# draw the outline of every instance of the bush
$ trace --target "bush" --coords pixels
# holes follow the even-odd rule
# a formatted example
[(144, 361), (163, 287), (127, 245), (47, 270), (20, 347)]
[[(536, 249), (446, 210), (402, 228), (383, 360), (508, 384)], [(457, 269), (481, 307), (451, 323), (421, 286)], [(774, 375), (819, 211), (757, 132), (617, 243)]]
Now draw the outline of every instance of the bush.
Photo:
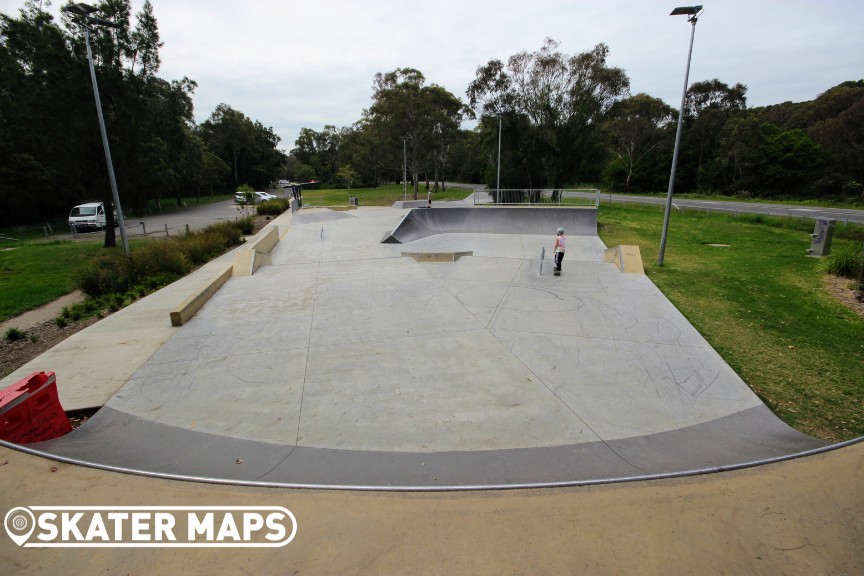
[[(140, 245), (132, 253), (132, 257), (127, 259), (122, 252), (115, 249), (104, 251), (78, 271), (75, 284), (90, 297), (96, 299), (109, 295), (119, 295), (120, 299), (111, 299), (100, 304), (99, 309), (104, 306), (115, 312), (129, 295), (133, 301), (189, 273), (193, 267), (204, 263), (224, 252), (231, 247), (241, 243), (242, 234), (251, 233), (255, 218), (245, 218), (232, 222), (223, 222), (209, 226), (205, 229)], [(63, 313), (63, 321), (68, 322), (98, 311), (86, 309), (76, 310), (75, 305)]]
[(837, 275), (855, 279), (859, 278), (864, 261), (861, 249), (852, 243), (837, 250), (832, 251), (827, 258), (829, 272)]
[(283, 198), (277, 198), (263, 202), (257, 206), (257, 213), (260, 215), (267, 215), (276, 216), (281, 214), (290, 208), (290, 200)]
[(132, 255), (132, 260), (137, 278), (152, 276), (162, 273), (172, 274), (180, 277), (191, 271), (192, 265), (186, 253), (179, 249), (179, 241), (175, 239), (174, 241), (158, 241), (150, 243), (136, 250)]
[(122, 293), (129, 289), (135, 282), (135, 272), (131, 262), (122, 252), (115, 250), (106, 250), (97, 255), (92, 261), (81, 268), (76, 273), (75, 284), (88, 296), (97, 297), (110, 293)]
[(21, 340), (26, 337), (26, 331), (24, 331), (15, 327), (10, 327), (5, 333), (4, 338), (9, 342), (13, 342)]
[(243, 235), (251, 235), (254, 229), (255, 219), (253, 216), (248, 216), (238, 219), (236, 222), (240, 229)]

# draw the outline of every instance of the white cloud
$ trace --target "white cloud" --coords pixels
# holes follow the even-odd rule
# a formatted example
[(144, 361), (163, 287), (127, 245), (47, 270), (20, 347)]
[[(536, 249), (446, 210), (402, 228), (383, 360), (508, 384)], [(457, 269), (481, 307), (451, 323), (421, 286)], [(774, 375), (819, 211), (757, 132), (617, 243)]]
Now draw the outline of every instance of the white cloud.
[[(161, 75), (167, 79), (192, 78), (200, 84), (195, 96), (196, 117), (203, 121), (219, 103), (226, 103), (277, 131), (285, 149), (291, 149), (302, 126), (320, 130), (326, 123), (342, 127), (357, 121), (370, 102), (373, 74), (410, 66), (423, 72), (428, 82), (442, 85), (462, 99), (477, 67), (494, 58), (505, 59), (521, 50), (536, 51), (548, 35), (559, 40), (565, 53), (585, 52), (601, 41), (610, 47), (610, 64), (626, 69), (634, 93), (646, 92), (677, 106), (680, 100), (690, 32), (686, 18), (667, 15), (678, 3), (637, 0), (540, 0), (517, 3), (482, 0), (307, 0), (303, 1), (253, 0), (152, 0), (163, 42)], [(860, 63), (864, 45), (859, 23), (864, 20), (864, 3), (859, 0), (829, 0), (819, 3), (803, 0), (702, 0), (706, 11), (697, 23), (690, 82), (717, 78), (729, 84), (740, 82), (748, 86), (748, 103), (752, 106), (811, 99), (839, 82), (864, 78)], [(24, 0), (0, 0), (0, 11), (15, 16)], [(133, 0), (136, 13), (144, 0)]]

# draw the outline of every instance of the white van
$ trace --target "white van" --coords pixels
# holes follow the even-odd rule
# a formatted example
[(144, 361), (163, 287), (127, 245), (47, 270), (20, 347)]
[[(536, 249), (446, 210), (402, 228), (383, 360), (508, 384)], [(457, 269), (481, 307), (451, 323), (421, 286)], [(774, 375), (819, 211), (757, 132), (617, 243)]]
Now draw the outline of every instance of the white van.
[(104, 230), (106, 227), (106, 218), (104, 206), (103, 202), (92, 202), (75, 206), (70, 213), (68, 220), (69, 225), (76, 230)]

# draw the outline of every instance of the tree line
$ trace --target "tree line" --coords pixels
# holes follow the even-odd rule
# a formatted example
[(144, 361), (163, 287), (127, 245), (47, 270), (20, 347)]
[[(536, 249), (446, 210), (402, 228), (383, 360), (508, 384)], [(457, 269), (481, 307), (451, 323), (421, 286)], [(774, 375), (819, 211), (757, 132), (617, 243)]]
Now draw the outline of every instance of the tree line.
[[(402, 179), (403, 169), (417, 192), (419, 179), (436, 188), (446, 180), (498, 184), (499, 137), (501, 189), (562, 188), (588, 183), (619, 191), (652, 192), (667, 190), (678, 111), (661, 100), (644, 93), (632, 95), (625, 70), (608, 65), (609, 47), (602, 43), (585, 52), (572, 55), (560, 52), (558, 42), (548, 38), (538, 51), (513, 54), (505, 61), (494, 59), (478, 67), (463, 101), (438, 85), (428, 83), (421, 72), (406, 67), (374, 77), (371, 105), (351, 127), (325, 126), (321, 132), (304, 127), (288, 159), (285, 172), (289, 178), (340, 182), (340, 169), (349, 169), (367, 186)], [(864, 81), (848, 81), (829, 89), (812, 101), (748, 109), (745, 86), (715, 79), (692, 84), (686, 94), (681, 149), (676, 177), (676, 192), (781, 198), (841, 198), (864, 202)], [(476, 129), (459, 128), (463, 119), (477, 119)]]
[[(161, 39), (151, 2), (146, 0), (139, 12), (133, 15), (129, 0), (102, 0), (96, 4), (102, 18), (115, 22), (118, 28), (92, 28), (91, 44), (113, 162), (124, 210), (139, 215), (154, 204), (158, 209), (163, 198), (205, 193), (233, 189), (243, 183), (263, 188), (284, 170), (287, 155), (277, 148), (280, 138), (269, 128), (224, 104), (219, 105), (205, 122), (195, 123), (192, 96), (197, 86), (193, 79), (166, 80), (159, 77)], [(111, 205), (111, 196), (82, 31), (64, 11), (59, 23), (46, 11), (49, 1), (28, 0), (16, 18), (0, 14), (0, 225), (37, 221), (67, 213), (73, 204), (96, 199)]]
[[(157, 76), (160, 64), (158, 25), (149, 0), (133, 16), (129, 0), (99, 0), (100, 15), (116, 23), (119, 28), (95, 29), (91, 39), (112, 155), (125, 211), (140, 214), (166, 197), (233, 190), (244, 183), (258, 189), (277, 179), (371, 186), (408, 179), (417, 195), (421, 182), (437, 189), (446, 180), (497, 184), (500, 146), (500, 185), (506, 189), (578, 187), (581, 183), (634, 192), (666, 191), (678, 111), (651, 94), (631, 94), (627, 72), (608, 64), (609, 47), (602, 43), (580, 54), (563, 54), (557, 41), (548, 38), (539, 49), (480, 64), (462, 99), (408, 67), (374, 75), (370, 105), (352, 126), (302, 129), (289, 155), (279, 150), (280, 139), (271, 128), (222, 103), (201, 124), (194, 122), (192, 98), (197, 85), (193, 79), (166, 80)], [(40, 220), (68, 212), (71, 205), (90, 199), (112, 203), (81, 30), (64, 14), (57, 23), (46, 11), (47, 1), (27, 0), (18, 17), (0, 15), (0, 225)], [(747, 108), (747, 86), (714, 80), (692, 83), (687, 92), (676, 191), (784, 198), (841, 198), (864, 201), (864, 80), (846, 82), (829, 89), (810, 102)], [(462, 129), (463, 120), (476, 120), (474, 129)]]

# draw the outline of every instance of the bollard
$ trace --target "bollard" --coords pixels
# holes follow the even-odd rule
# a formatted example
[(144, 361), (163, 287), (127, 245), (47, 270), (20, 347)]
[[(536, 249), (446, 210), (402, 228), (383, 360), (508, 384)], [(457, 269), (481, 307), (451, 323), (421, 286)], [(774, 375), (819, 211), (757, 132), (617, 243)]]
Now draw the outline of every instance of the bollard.
[(187, 236), (190, 232), (190, 229), (188, 223), (185, 225), (185, 229)]
[(164, 225), (165, 233), (166, 237), (170, 236), (169, 235), (169, 232), (167, 224)]
[(541, 250), (540, 269), (540, 276), (542, 276), (543, 260), (544, 262), (545, 254), (545, 247), (542, 247)]
[(806, 252), (808, 256), (821, 257), (827, 256), (830, 252), (836, 220), (820, 218), (816, 220), (814, 231), (811, 235), (811, 246)]

